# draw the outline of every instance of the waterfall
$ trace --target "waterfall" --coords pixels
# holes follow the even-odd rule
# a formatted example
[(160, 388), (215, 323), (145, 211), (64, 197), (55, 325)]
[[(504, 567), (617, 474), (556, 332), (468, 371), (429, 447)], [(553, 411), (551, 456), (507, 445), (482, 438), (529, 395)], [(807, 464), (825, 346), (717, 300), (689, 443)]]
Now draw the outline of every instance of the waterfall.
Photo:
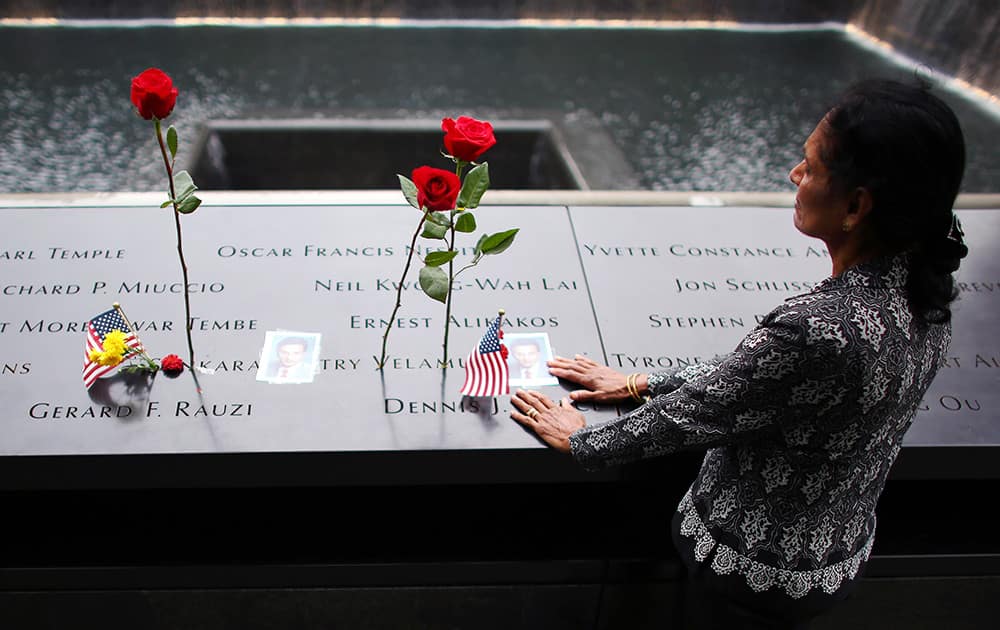
[(851, 19), (852, 24), (872, 35), (891, 44), (902, 52), (923, 62), (947, 74), (956, 76), (995, 95), (1000, 95), (1000, 11), (995, 0), (975, 0), (940, 2), (932, 0), (867, 0), (859, 5)]

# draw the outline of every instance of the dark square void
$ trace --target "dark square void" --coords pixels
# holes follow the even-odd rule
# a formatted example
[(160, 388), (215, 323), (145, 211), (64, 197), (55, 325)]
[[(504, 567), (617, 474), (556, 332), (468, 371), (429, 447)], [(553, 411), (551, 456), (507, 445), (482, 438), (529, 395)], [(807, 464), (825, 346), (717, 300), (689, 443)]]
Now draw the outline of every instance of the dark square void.
[[(412, 170), (422, 164), (451, 171), (452, 163), (441, 155), (442, 134), (439, 120), (410, 121), (346, 119), (342, 120), (229, 120), (208, 122), (196, 146), (190, 170), (200, 188), (229, 190), (386, 189), (398, 186), (397, 173), (410, 177)], [(497, 133), (504, 139), (483, 155), (481, 160), (490, 163), (491, 187), (507, 189), (580, 189), (586, 186), (565, 146), (552, 126), (544, 121), (524, 121), (498, 126)]]

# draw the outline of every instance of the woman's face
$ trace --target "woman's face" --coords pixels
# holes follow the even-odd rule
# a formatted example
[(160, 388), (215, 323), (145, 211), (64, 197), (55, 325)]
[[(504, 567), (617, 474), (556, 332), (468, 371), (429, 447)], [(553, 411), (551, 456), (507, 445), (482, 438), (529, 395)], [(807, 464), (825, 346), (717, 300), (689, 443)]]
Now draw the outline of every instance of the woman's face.
[(829, 244), (843, 238), (845, 233), (842, 226), (848, 210), (849, 201), (847, 195), (839, 191), (831, 180), (831, 174), (821, 159), (821, 151), (826, 141), (826, 124), (822, 120), (809, 136), (804, 147), (804, 158), (790, 171), (789, 178), (798, 188), (795, 200), (794, 224), (798, 230), (807, 235), (820, 239)]

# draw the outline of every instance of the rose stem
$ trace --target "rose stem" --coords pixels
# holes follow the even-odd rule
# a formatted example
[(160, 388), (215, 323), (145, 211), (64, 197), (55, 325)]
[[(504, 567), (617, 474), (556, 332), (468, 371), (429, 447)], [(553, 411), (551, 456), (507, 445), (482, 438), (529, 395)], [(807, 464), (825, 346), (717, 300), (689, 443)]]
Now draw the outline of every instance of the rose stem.
[[(454, 263), (454, 257), (448, 261), (448, 273), (449, 277), (448, 286), (446, 297), (446, 314), (443, 345), (443, 358), (440, 367), (447, 368), (448, 364), (448, 341), (450, 325), (450, 315), (452, 303), (452, 290), (454, 279), (453, 267)], [(454, 217), (457, 212), (453, 210), (450, 225), (450, 236), (449, 251), (454, 251), (455, 235), (456, 234)], [(461, 190), (461, 179), (463, 164), (461, 160), (456, 159), (456, 175), (458, 176)]]
[(177, 237), (177, 248), (183, 276), (184, 286), (185, 318), (185, 328), (189, 353), (189, 363), (193, 374), (195, 363), (190, 322), (191, 322), (188, 273), (183, 251), (182, 242), (181, 226), (171, 164), (167, 157), (167, 153), (162, 134), (161, 124), (159, 119), (154, 118), (155, 131), (168, 177), (169, 187), (174, 214)]
[(397, 287), (396, 302), (383, 337), (381, 353), (381, 357), (378, 363), (378, 369), (383, 370), (386, 359), (387, 339), (398, 311), (401, 306), (401, 295), (403, 284), (408, 273), (415, 250), (415, 244), (422, 227), (427, 217), (426, 210), (415, 231), (411, 240), (410, 250), (404, 268), (400, 281)]

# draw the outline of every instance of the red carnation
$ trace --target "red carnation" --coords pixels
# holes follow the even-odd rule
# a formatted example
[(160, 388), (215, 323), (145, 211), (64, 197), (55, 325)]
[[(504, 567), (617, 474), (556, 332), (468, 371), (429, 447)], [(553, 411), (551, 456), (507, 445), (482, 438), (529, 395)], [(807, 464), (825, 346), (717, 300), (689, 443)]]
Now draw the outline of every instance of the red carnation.
[(157, 68), (148, 68), (132, 79), (130, 98), (139, 116), (147, 120), (154, 118), (162, 120), (169, 116), (173, 109), (179, 92), (173, 85), (171, 78), (165, 73)]
[(184, 364), (181, 358), (175, 354), (169, 354), (161, 359), (161, 368), (166, 373), (178, 374), (184, 370)]

